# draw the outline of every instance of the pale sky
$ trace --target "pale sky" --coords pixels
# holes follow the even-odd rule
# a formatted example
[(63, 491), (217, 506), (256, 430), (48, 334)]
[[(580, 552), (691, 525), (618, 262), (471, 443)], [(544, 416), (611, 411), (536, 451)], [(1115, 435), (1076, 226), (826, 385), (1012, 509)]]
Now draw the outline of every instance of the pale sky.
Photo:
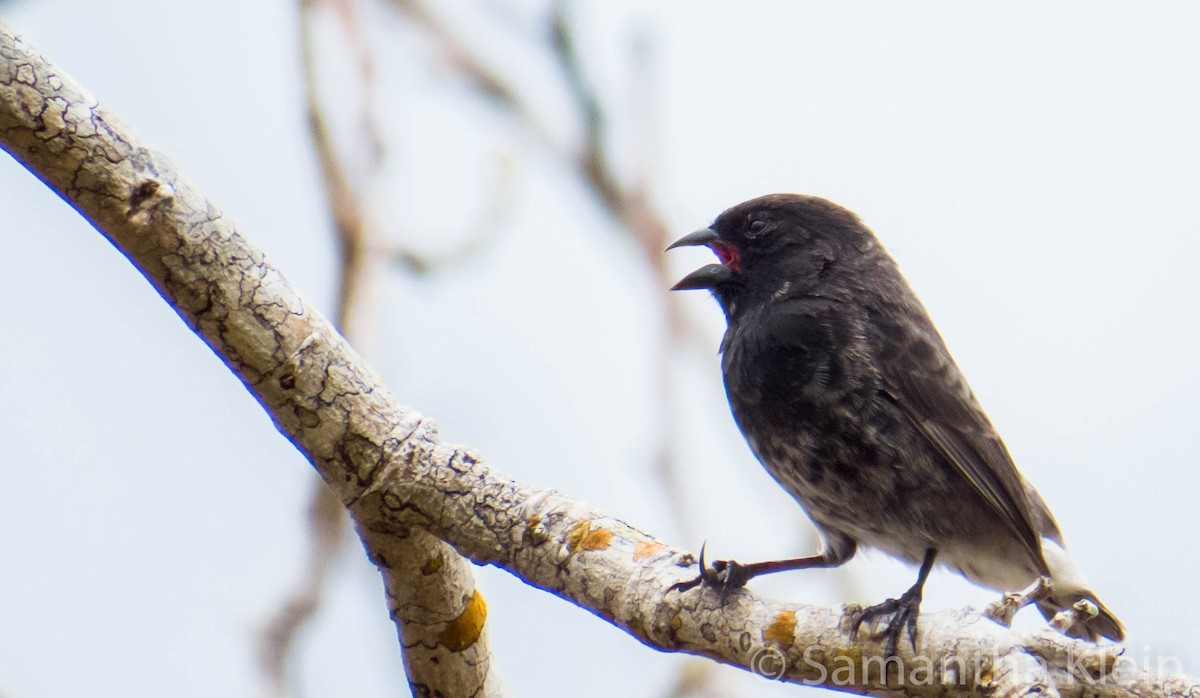
[[(625, 0), (582, 7), (579, 26), (589, 74), (615, 108), (619, 163), (649, 169), (656, 201), (681, 236), (743, 199), (778, 190), (823, 195), (857, 211), (899, 261), (1022, 469), (1051, 505), (1077, 563), (1127, 628), (1133, 658), (1177, 657), (1192, 673), (1200, 670), (1192, 589), (1200, 564), (1194, 545), (1200, 382), (1195, 356), (1200, 333), (1200, 228), (1192, 211), (1200, 182), (1200, 5), (1186, 2), (962, 3), (821, 2), (639, 3)], [(258, 695), (253, 636), (294, 581), (302, 560), (311, 470), (234, 378), (101, 235), (9, 158), (0, 156), (0, 296), (7, 298), (8, 330), (0, 335), (0, 433), (6, 446), (6, 485), (0, 489), (0, 696)], [(505, 474), (585, 500), (673, 543), (747, 561), (811, 553), (805, 518), (755, 463), (727, 413), (716, 359), (722, 319), (713, 301), (692, 293), (686, 307), (706, 337), (679, 357), (687, 505), (702, 528), (685, 540), (652, 473), (654, 340), (663, 321), (659, 291), (636, 251), (534, 140), (470, 97), (449, 70), (420, 63), (424, 44), (390, 12), (362, 0), (379, 64), (378, 114), (388, 134), (388, 178), (376, 185), (373, 211), (391, 237), (435, 252), (483, 227), (493, 230), (477, 257), (423, 279), (397, 273), (381, 280), (369, 357), (401, 400), (439, 421), (445, 438), (474, 447)], [(332, 312), (333, 240), (302, 111), (294, 3), (41, 0), (0, 4), (0, 16), (177, 164), (319, 308)], [(590, 615), (491, 568), (479, 570), (497, 661), (516, 695), (662, 696), (684, 660), (652, 651)], [(302, 637), (295, 684), (303, 696), (402, 694), (403, 672), (378, 575), (351, 541), (315, 627)], [(911, 585), (916, 571), (877, 553), (859, 556), (842, 572), (797, 572), (752, 582), (756, 591), (802, 603), (877, 602)], [(518, 78), (546, 73), (522, 28), (541, 3), (481, 18), (462, 2), (438, 3), (471, 27), (480, 49)], [(947, 572), (935, 572), (925, 594), (925, 610), (985, 605), (996, 595)], [(329, 94), (352, 96), (335, 29), (322, 30)], [(783, 695), (796, 691), (730, 670), (719, 679), (736, 694)], [(636, 31), (650, 38), (650, 69), (631, 80), (628, 48)], [(560, 89), (536, 91), (537, 106), (553, 121), (567, 112)], [(489, 192), (499, 178), (513, 187), (503, 214), (488, 219)], [(671, 254), (679, 276), (710, 259), (693, 250)], [(640, 88), (650, 96), (641, 112), (619, 105)], [(1029, 629), (1043, 622), (1030, 610), (1018, 622)], [(339, 124), (353, 134), (353, 110)]]

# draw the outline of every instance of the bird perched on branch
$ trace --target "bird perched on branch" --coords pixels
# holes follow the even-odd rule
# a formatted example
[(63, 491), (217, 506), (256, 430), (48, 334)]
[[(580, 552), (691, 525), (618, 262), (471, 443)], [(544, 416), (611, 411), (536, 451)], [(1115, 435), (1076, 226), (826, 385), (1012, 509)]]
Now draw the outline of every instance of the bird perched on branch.
[(685, 236), (668, 247), (707, 246), (719, 259), (681, 279), (672, 289), (710, 289), (725, 314), (728, 327), (721, 344), (723, 378), (734, 418), (756, 457), (775, 480), (803, 506), (823, 537), (823, 550), (814, 556), (749, 564), (723, 560), (706, 567), (702, 552), (699, 577), (674, 585), (682, 591), (704, 583), (726, 594), (758, 575), (792, 569), (841, 566), (862, 544), (920, 566), (917, 582), (902, 595), (864, 610), (853, 627), (887, 617), (884, 635), (889, 656), (906, 628), (915, 648), (917, 616), (925, 580), (936, 561), (981, 585), (1006, 592), (1026, 591), (1006, 598), (1018, 606), (1036, 603), (1048, 620), (1065, 609), (1056, 627), (1077, 638), (1122, 640), (1123, 626), (1087, 587), (1066, 552), (1062, 536), (1044, 501), (1017, 470), (1008, 451), (964, 379), (926, 311), (874, 234), (850, 211), (819, 197), (777, 193), (748, 201), (724, 211), (711, 226)]

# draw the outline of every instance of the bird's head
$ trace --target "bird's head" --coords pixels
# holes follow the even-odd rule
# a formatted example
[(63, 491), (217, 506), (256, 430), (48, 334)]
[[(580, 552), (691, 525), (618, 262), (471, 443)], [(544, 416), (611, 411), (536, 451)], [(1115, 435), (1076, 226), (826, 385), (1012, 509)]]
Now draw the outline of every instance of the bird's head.
[(672, 243), (666, 250), (687, 246), (708, 246), (717, 256), (719, 262), (704, 266), (681, 279), (671, 290), (710, 289), (729, 315), (747, 297), (765, 300), (794, 292), (809, 291), (846, 268), (855, 266), (877, 247), (876, 239), (849, 210), (822, 198), (795, 194), (773, 194), (743, 202), (723, 212), (710, 227), (698, 230)]

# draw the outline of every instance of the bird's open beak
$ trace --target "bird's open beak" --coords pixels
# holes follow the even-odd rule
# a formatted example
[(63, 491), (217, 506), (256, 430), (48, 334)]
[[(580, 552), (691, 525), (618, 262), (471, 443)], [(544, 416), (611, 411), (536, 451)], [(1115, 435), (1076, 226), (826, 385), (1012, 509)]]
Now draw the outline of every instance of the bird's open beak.
[[(712, 289), (735, 278), (735, 271), (725, 264), (714, 263), (704, 266), (688, 275), (672, 286), (670, 290)], [(696, 246), (710, 246), (721, 241), (718, 234), (710, 228), (703, 228), (687, 235), (670, 244), (666, 249), (668, 251), (679, 247)]]
[(733, 280), (734, 276), (733, 270), (722, 264), (715, 263), (704, 266), (688, 275), (672, 286), (670, 290), (712, 289), (725, 283)]
[(716, 232), (710, 228), (704, 228), (686, 235), (672, 243), (664, 250), (667, 251), (681, 247), (707, 245), (711, 243), (719, 241), (720, 238)]

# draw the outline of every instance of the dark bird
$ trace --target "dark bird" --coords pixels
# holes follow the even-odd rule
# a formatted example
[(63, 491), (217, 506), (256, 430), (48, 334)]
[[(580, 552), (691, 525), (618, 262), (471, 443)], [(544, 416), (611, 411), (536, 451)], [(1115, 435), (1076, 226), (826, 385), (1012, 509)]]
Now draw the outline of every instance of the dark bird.
[(672, 289), (709, 289), (725, 313), (728, 326), (720, 347), (725, 388), (736, 423), (767, 472), (805, 509), (823, 537), (823, 551), (810, 557), (745, 564), (721, 560), (706, 568), (702, 555), (700, 576), (675, 587), (716, 586), (723, 595), (758, 575), (792, 569), (839, 566), (851, 558), (859, 545), (873, 547), (921, 567), (916, 583), (901, 596), (863, 610), (855, 625), (890, 617), (884, 632), (889, 656), (905, 628), (915, 648), (917, 616), (924, 583), (935, 561), (986, 587), (1006, 592), (1026, 591), (1018, 605), (1036, 603), (1048, 620), (1061, 610), (1078, 610), (1059, 627), (1074, 638), (1122, 640), (1123, 626), (1086, 585), (1067, 554), (1059, 528), (1041, 497), (1017, 470), (1008, 451), (956, 365), (926, 311), (874, 234), (850, 211), (819, 197), (776, 193), (748, 201), (724, 211), (711, 226), (686, 236), (667, 247), (708, 246), (720, 260), (684, 277)]

